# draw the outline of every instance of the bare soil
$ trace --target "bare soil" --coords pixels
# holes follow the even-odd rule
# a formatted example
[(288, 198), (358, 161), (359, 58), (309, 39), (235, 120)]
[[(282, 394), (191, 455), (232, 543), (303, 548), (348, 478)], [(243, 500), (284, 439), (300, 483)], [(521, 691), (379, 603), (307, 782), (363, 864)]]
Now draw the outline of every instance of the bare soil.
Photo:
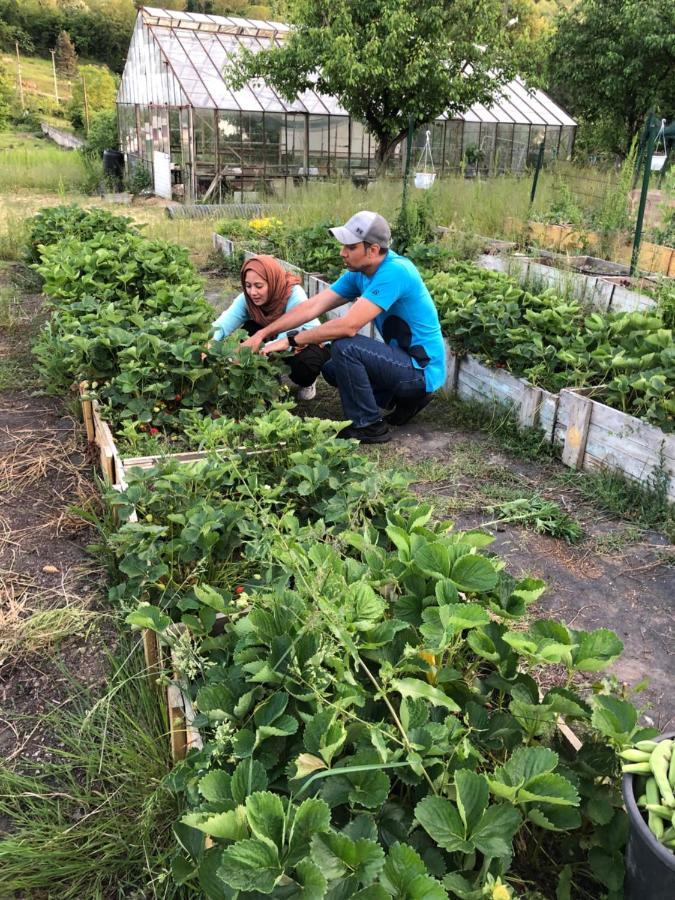
[[(96, 507), (96, 492), (91, 461), (86, 458), (86, 441), (82, 427), (65, 411), (63, 401), (40, 395), (36, 390), (29, 352), (31, 326), (25, 324), (0, 329), (0, 364), (14, 358), (21, 368), (21, 385), (0, 393), (0, 756), (10, 761), (23, 756), (48, 758), (55, 739), (42, 714), (68, 704), (75, 684), (94, 686), (106, 681), (106, 650), (114, 651), (115, 632), (101, 603), (104, 572), (84, 548), (95, 539), (95, 531), (72, 507)], [(39, 305), (39, 296), (25, 296), (24, 310), (33, 324)], [(69, 614), (66, 626), (59, 615), (65, 608)], [(0, 281), (8, 279), (5, 271)]]

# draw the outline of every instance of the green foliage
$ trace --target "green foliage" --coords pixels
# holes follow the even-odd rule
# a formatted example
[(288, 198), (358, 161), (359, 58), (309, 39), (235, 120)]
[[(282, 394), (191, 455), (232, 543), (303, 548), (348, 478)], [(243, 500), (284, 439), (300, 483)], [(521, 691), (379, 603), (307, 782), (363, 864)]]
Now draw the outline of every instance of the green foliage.
[(414, 247), (431, 243), (435, 235), (434, 230), (435, 226), (431, 198), (428, 193), (414, 201), (408, 200), (402, 204), (396, 221), (392, 230), (392, 246), (399, 254), (407, 254), (408, 250)]
[(417, 129), (447, 110), (454, 114), (467, 108), (474, 102), (490, 100), (503, 77), (501, 71), (505, 58), (501, 36), (501, 5), (490, 0), (445, 2), (433, 0), (422, 7), (411, 0), (375, 0), (360, 4), (337, 0), (328, 7), (314, 0), (296, 0), (293, 6), (294, 31), (280, 48), (244, 53), (232, 79), (238, 85), (253, 76), (266, 78), (289, 100), (311, 87), (336, 98), (352, 116), (365, 123), (378, 142), (378, 160), (383, 165), (407, 132), (409, 117)]
[(72, 97), (68, 105), (68, 114), (71, 122), (75, 128), (81, 129), (86, 126), (85, 115), (85, 88), (88, 108), (89, 125), (94, 112), (114, 109), (117, 91), (118, 79), (109, 71), (98, 66), (88, 65), (79, 66), (77, 79), (73, 82)]
[[(97, 209), (86, 213), (74, 206), (41, 212), (33, 222), (32, 245), (41, 258), (36, 270), (42, 275), (52, 314), (34, 346), (38, 369), (49, 391), (59, 393), (74, 381), (88, 380), (113, 427), (126, 425), (125, 438), (137, 443), (139, 434), (171, 433), (178, 429), (182, 410), (197, 409), (203, 414), (241, 416), (278, 399), (282, 390), (278, 377), (280, 362), (238, 347), (238, 337), (207, 347), (211, 331), (212, 309), (203, 297), (202, 286), (183, 249), (161, 241), (148, 241), (128, 227), (128, 220)], [(42, 239), (52, 240), (57, 232), (82, 235), (46, 245), (38, 242)]]
[[(343, 269), (339, 244), (327, 229), (340, 223), (333, 221), (328, 221), (305, 227), (289, 226), (274, 218), (254, 219), (249, 222), (235, 219), (221, 221), (217, 227), (218, 233), (240, 244), (248, 250), (274, 255), (308, 272), (315, 273), (329, 279), (336, 277)], [(233, 264), (238, 275), (243, 258), (239, 254)]]
[(118, 131), (118, 125), (116, 109), (96, 111), (91, 117), (90, 127), (84, 147), (85, 152), (100, 159), (105, 149), (117, 149), (119, 144)]
[(10, 117), (13, 99), (14, 99), (14, 88), (10, 77), (5, 66), (0, 62), (0, 131), (6, 128)]
[(669, 0), (581, 0), (569, 11), (561, 14), (552, 38), (548, 63), (548, 85), (554, 97), (573, 115), (595, 123), (606, 123), (604, 134), (608, 143), (606, 149), (624, 156), (651, 109), (666, 117), (675, 107), (675, 84), (672, 77), (673, 57), (672, 36), (675, 31), (675, 9)]
[(43, 209), (29, 220), (27, 224), (29, 231), (27, 261), (36, 262), (41, 258), (40, 246), (47, 247), (69, 238), (85, 241), (91, 240), (100, 233), (124, 235), (129, 234), (138, 235), (136, 227), (131, 225), (132, 219), (114, 214), (106, 210), (94, 207), (86, 210), (74, 203), (67, 206), (60, 205)]
[[(33, 759), (26, 755), (19, 766), (4, 759), (0, 764), (0, 814), (3, 824), (0, 840), (0, 896), (58, 896), (67, 900), (114, 895), (121, 891), (130, 896), (146, 890), (148, 883), (165, 878), (173, 839), (171, 823), (180, 813), (174, 798), (160, 785), (171, 762), (166, 734), (167, 726), (156, 695), (139, 664), (139, 656), (122, 640), (121, 659), (108, 660), (103, 697), (74, 676), (68, 687), (68, 702), (25, 723), (31, 728), (48, 731), (54, 741), (47, 758)], [(162, 896), (175, 896), (170, 886)]]
[(632, 312), (603, 315), (588, 312), (575, 299), (563, 299), (549, 289), (537, 294), (523, 287), (510, 277), (464, 263), (432, 277), (427, 283), (437, 306), (445, 332), (454, 350), (477, 354), (486, 361), (554, 392), (564, 387), (595, 386), (594, 397), (611, 406), (638, 416), (668, 432), (673, 430), (675, 403), (672, 399), (675, 369), (671, 332), (657, 314)]
[[(156, 623), (143, 605), (138, 612), (172, 644), (163, 614), (189, 625), (200, 671), (188, 686), (205, 744), (170, 776), (174, 789), (185, 794), (189, 810), (180, 823), (200, 836), (174, 866), (187, 886), (213, 884), (214, 897), (229, 889), (296, 896), (311, 883), (313, 896), (435, 897), (468, 896), (505, 876), (540, 873), (544, 882), (569, 864), (588, 875), (591, 854), (603, 860), (623, 844), (621, 796), (606, 780), (615, 778), (619, 761), (606, 739), (612, 727), (634, 737), (638, 717), (609, 695), (586, 698), (566, 685), (539, 694), (533, 667), (562, 663), (569, 672), (603, 670), (621, 650), (621, 642), (609, 631), (578, 632), (555, 622), (536, 623), (525, 633), (519, 621), (543, 590), (543, 582), (514, 579), (483, 551), (490, 539), (485, 533), (453, 532), (448, 524), (430, 525), (430, 508), (388, 501), (380, 489), (375, 494), (381, 510), (346, 529), (343, 517), (327, 529), (323, 503), (288, 480), (277, 489), (267, 454), (260, 453), (244, 466), (216, 458), (182, 470), (167, 462), (151, 472), (132, 472), (128, 491), (112, 499), (124, 518), (133, 507), (140, 516), (108, 539), (116, 552), (121, 581), (113, 596), (125, 605), (141, 595), (154, 604)], [(577, 721), (587, 734), (580, 758), (549, 748), (559, 714)], [(257, 523), (227, 505), (248, 495), (257, 506)], [(363, 468), (336, 443), (314, 442), (320, 453), (342, 454), (343, 464)], [(304, 428), (288, 418), (286, 428), (273, 427), (273, 413), (266, 432), (299, 438)], [(269, 504), (284, 500), (286, 512), (272, 519)], [(279, 472), (293, 472), (277, 447)], [(602, 884), (607, 876), (599, 863), (592, 877)], [(336, 498), (344, 491), (345, 475), (335, 479)], [(220, 630), (213, 631), (216, 608), (224, 614)], [(268, 494), (259, 488), (263, 477), (276, 486)], [(355, 468), (350, 476), (357, 485), (364, 475)], [(222, 479), (234, 477), (229, 495)], [(214, 842), (205, 852), (202, 834)], [(529, 841), (517, 840), (526, 827)]]
[(152, 178), (149, 170), (142, 161), (137, 161), (133, 168), (133, 170), (126, 180), (126, 187), (132, 194), (137, 195), (151, 188), (152, 188)]

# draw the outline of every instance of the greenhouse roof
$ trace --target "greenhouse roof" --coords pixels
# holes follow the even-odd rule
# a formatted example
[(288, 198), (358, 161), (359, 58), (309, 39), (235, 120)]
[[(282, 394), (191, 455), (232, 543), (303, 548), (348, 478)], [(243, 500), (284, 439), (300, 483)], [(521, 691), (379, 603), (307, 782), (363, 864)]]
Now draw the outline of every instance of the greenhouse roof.
[[(222, 71), (243, 46), (255, 51), (274, 44), (280, 45), (291, 27), (281, 22), (200, 14), (150, 7), (141, 7), (118, 97), (120, 103), (188, 105), (193, 107), (252, 112), (296, 112), (320, 115), (348, 115), (336, 99), (313, 90), (307, 90), (290, 103), (261, 79), (251, 80), (239, 91), (227, 86)], [(462, 119), (467, 122), (572, 125), (577, 124), (541, 91), (528, 89), (520, 79), (516, 79), (501, 89), (498, 98), (488, 107), (476, 103), (462, 114), (438, 117)], [(139, 23), (151, 40), (140, 38)], [(163, 66), (157, 66), (154, 57), (158, 52)]]

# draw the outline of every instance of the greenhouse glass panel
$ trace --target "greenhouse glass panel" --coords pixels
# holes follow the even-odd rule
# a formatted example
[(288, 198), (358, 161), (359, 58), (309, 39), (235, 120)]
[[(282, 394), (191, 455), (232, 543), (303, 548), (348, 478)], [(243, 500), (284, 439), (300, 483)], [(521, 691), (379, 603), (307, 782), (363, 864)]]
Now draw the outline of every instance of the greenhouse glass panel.
[(466, 160), (467, 151), (471, 148), (479, 149), (480, 133), (480, 124), (472, 122), (465, 122), (464, 125), (462, 151), (462, 155)]
[(514, 128), (512, 165), (512, 170), (517, 172), (523, 171), (527, 163), (527, 156), (529, 144), (530, 131), (531, 129), (529, 125), (523, 125), (517, 124)]
[(216, 151), (215, 116), (213, 110), (195, 109), (193, 113), (194, 142), (195, 150), (195, 161), (198, 163), (208, 163), (215, 169)]
[(291, 174), (297, 174), (305, 165), (305, 124), (306, 118), (304, 114), (298, 114), (288, 113), (286, 119), (286, 128), (283, 136), (285, 141), (282, 156), (283, 162)]
[(504, 124), (498, 124), (495, 151), (495, 171), (500, 174), (510, 170), (512, 164), (512, 160), (514, 145), (514, 134), (515, 126)]
[(352, 119), (351, 124), (351, 146), (350, 169), (369, 169), (369, 153), (370, 137), (362, 123)]
[(264, 121), (262, 112), (242, 112), (242, 166), (254, 167), (262, 172), (265, 159)]
[(479, 172), (487, 173), (493, 170), (494, 166), (494, 160), (496, 139), (497, 125), (493, 123), (484, 123), (481, 125), (480, 138), (480, 146), (482, 157), (478, 165)]
[(533, 125), (531, 128), (528, 152), (528, 165), (534, 166), (536, 163), (540, 145), (545, 140), (546, 132), (546, 125)]
[(308, 156), (309, 174), (320, 175), (327, 175), (329, 170), (329, 116), (309, 116), (309, 141)]
[(282, 158), (282, 151), (286, 128), (285, 113), (265, 113), (265, 162), (266, 172), (270, 174), (287, 174), (287, 167), (285, 162)]
[(180, 111), (177, 109), (169, 109), (170, 155), (172, 164), (178, 165), (182, 164), (181, 130), (180, 127)]
[(551, 161), (558, 158), (559, 150), (559, 142), (561, 134), (561, 126), (546, 126), (545, 151), (545, 159)]
[(559, 159), (564, 160), (569, 160), (571, 157), (574, 133), (574, 126), (563, 126), (561, 136), (559, 151)]
[(464, 124), (461, 120), (448, 120), (445, 124), (446, 129), (444, 163), (444, 171), (449, 172), (455, 172), (459, 170), (461, 162), (462, 156), (463, 128)]
[(349, 167), (349, 117), (343, 117), (331, 116), (330, 121), (330, 163), (332, 172), (339, 171), (346, 171)]
[(228, 111), (218, 110), (218, 134), (219, 164), (220, 168), (227, 167), (240, 167), (242, 163), (242, 148), (241, 115), (239, 111)]
[(135, 106), (120, 104), (118, 107), (118, 119), (119, 125), (120, 147), (125, 153), (139, 154), (138, 137)]

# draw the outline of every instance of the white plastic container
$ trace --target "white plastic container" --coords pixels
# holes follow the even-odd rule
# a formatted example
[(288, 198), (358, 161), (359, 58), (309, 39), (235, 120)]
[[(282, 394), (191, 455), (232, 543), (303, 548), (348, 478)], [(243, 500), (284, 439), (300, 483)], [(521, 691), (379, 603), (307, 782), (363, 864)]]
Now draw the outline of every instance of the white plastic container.
[(435, 173), (429, 173), (419, 172), (415, 174), (414, 184), (416, 188), (425, 189), (429, 189), (433, 185), (435, 178)]

